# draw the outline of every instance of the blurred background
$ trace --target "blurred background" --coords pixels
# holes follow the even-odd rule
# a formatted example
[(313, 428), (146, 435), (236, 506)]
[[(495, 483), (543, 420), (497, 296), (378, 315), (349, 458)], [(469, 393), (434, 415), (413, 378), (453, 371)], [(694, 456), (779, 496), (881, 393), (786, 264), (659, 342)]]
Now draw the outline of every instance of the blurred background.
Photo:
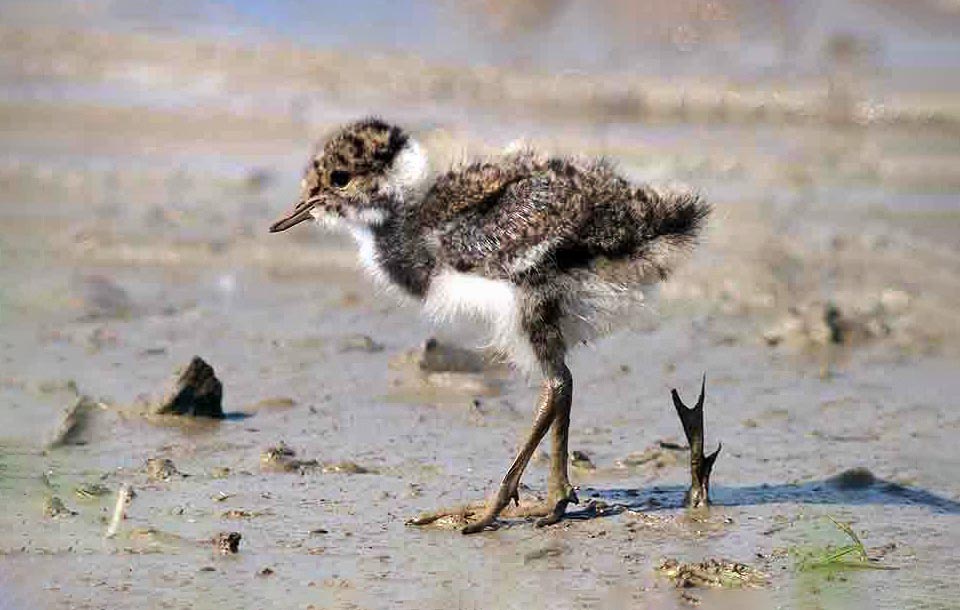
[[(429, 146), (434, 170), (524, 140), (556, 153), (609, 156), (632, 178), (664, 185), (678, 182), (700, 190), (720, 206), (706, 259), (666, 291), (691, 305), (751, 316), (772, 343), (788, 338), (832, 306), (862, 335), (940, 351), (960, 327), (955, 320), (960, 142), (960, 9), (955, 2), (682, 0), (673, 3), (479, 0), (308, 2), (60, 2), (7, 0), (2, 4), (0, 86), (3, 156), (0, 162), (5, 239), (4, 317), (60, 311), (90, 298), (83, 264), (136, 265), (144, 300), (154, 299), (146, 274), (174, 266), (215, 270), (217, 291), (235, 290), (240, 277), (255, 270), (276, 273), (340, 264), (342, 256), (319, 252), (316, 243), (342, 247), (344, 242), (303, 230), (292, 239), (266, 241), (263, 224), (292, 203), (305, 158), (317, 139), (341, 122), (372, 113), (405, 125)], [(903, 308), (894, 319), (877, 319), (879, 309)], [(33, 279), (28, 286), (16, 281), (22, 272)]]
[[(802, 221), (815, 210), (856, 215), (866, 225), (878, 219), (954, 247), (956, 243), (958, 93), (960, 9), (951, 0), (820, 2), (816, 1), (682, 0), (665, 7), (643, 2), (544, 0), (514, 3), (491, 0), (304, 2), (59, 2), (6, 0), (2, 5), (2, 110), (4, 153), (0, 169), (6, 221), (89, 228), (74, 248), (103, 239), (136, 240), (140, 250), (163, 241), (220, 240), (219, 260), (238, 260), (239, 240), (259, 232), (264, 220), (291, 200), (304, 159), (313, 142), (335, 124), (364, 114), (377, 114), (409, 126), (434, 143), (437, 167), (475, 152), (491, 152), (521, 137), (557, 151), (609, 155), (637, 179), (687, 182), (717, 199), (787, 206)], [(124, 255), (98, 242), (100, 258), (133, 256), (128, 246)], [(207, 231), (219, 217), (218, 232)]]
[[(293, 566), (254, 592), (235, 584), (218, 594), (269, 598), (280, 590), (306, 603), (315, 592), (297, 588), (314, 567), (336, 583), (320, 587), (330, 608), (390, 597), (419, 608), (539, 600), (569, 573), (545, 563), (535, 579), (509, 583), (493, 597), (481, 587), (515, 551), (490, 547), (452, 580), (479, 583), (481, 590), (415, 588), (398, 567), (443, 560), (456, 540), (422, 542), (421, 560), (408, 559), (409, 532), (385, 518), (392, 505), (413, 513), (455, 493), (483, 495), (526, 426), (531, 390), (501, 371), (479, 370), (471, 377), (424, 377), (419, 345), (433, 332), (412, 307), (396, 307), (358, 274), (350, 242), (309, 228), (268, 237), (268, 224), (294, 203), (302, 170), (316, 140), (342, 122), (373, 113), (408, 127), (429, 151), (434, 170), (525, 141), (551, 153), (607, 156), (633, 180), (698, 189), (717, 207), (707, 237), (691, 262), (663, 288), (657, 319), (644, 321), (574, 361), (591, 398), (573, 418), (595, 423), (571, 441), (612, 470), (581, 476), (580, 484), (640, 486), (657, 476), (683, 482), (683, 467), (657, 471), (616, 470), (616, 459), (676, 430), (666, 399), (669, 386), (689, 387), (708, 370), (718, 411), (743, 411), (714, 424), (735, 450), (719, 461), (731, 485), (824, 480), (859, 463), (884, 480), (918, 486), (953, 502), (948, 525), (908, 508), (913, 569), (891, 578), (867, 575), (826, 601), (803, 579), (763, 600), (888, 607), (946, 607), (956, 551), (937, 546), (957, 532), (956, 370), (960, 333), (960, 8), (958, 0), (408, 0), (278, 1), (2, 0), (0, 4), (0, 367), (1, 491), (20, 508), (5, 510), (2, 548), (47, 549), (65, 545), (101, 553), (98, 532), (74, 522), (40, 536), (38, 472), (58, 473), (65, 487), (98, 470), (133, 479), (144, 458), (160, 453), (204, 471), (215, 463), (255, 469), (259, 448), (282, 437), (303, 449), (368, 462), (395, 477), (307, 492), (270, 481), (241, 484), (229, 493), (286, 496), (288, 507), (249, 525), (243, 534), (262, 546), (239, 569), (254, 573), (267, 563)], [(112, 420), (97, 441), (66, 457), (39, 457), (22, 449), (41, 437), (76, 387), (118, 406), (141, 402), (195, 352), (209, 360), (225, 383), (228, 408), (256, 414), (255, 425), (199, 434)], [(8, 562), (9, 573), (33, 583), (13, 586), (0, 575), (0, 596), (73, 604), (121, 603), (123, 588), (86, 589), (83, 570), (27, 550)], [(309, 493), (322, 494), (357, 538), (337, 541), (353, 552), (375, 547), (394, 561), (301, 557), (277, 540), (305, 530), (302, 507)], [(200, 478), (163, 499), (141, 499), (140, 521), (196, 537), (209, 534), (209, 506), (190, 525), (169, 523), (169, 502), (197, 503), (220, 483)], [(578, 600), (587, 605), (638, 597), (603, 580), (623, 578), (623, 569), (608, 566), (575, 582), (606, 592)], [(892, 525), (884, 495), (837, 503), (872, 507), (856, 516), (880, 531)], [(771, 541), (759, 524), (722, 549), (750, 555)], [(153, 540), (133, 543), (201, 562), (197, 552)], [(278, 414), (257, 402), (279, 395), (298, 406)], [(779, 498), (789, 516), (805, 512), (802, 494)], [(120, 580), (125, 561), (108, 555), (102, 565)], [(469, 346), (470, 329), (451, 329), (442, 337)], [(569, 560), (577, 565), (598, 561), (587, 545)], [(768, 465), (773, 438), (792, 448)], [(134, 580), (134, 599), (154, 589)]]

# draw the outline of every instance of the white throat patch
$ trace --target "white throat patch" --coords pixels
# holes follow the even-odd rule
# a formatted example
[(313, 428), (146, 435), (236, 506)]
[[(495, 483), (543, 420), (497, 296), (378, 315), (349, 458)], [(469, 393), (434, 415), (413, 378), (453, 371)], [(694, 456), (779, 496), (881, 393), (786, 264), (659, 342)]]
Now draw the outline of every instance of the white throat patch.
[(349, 232), (355, 240), (358, 246), (358, 253), (360, 262), (363, 268), (375, 279), (386, 284), (386, 277), (384, 271), (381, 266), (377, 254), (375, 241), (373, 233), (369, 227), (358, 223), (345, 223)]
[(397, 196), (403, 198), (410, 193), (420, 189), (423, 185), (428, 173), (428, 161), (427, 156), (417, 141), (410, 138), (395, 158), (387, 175), (387, 189)]

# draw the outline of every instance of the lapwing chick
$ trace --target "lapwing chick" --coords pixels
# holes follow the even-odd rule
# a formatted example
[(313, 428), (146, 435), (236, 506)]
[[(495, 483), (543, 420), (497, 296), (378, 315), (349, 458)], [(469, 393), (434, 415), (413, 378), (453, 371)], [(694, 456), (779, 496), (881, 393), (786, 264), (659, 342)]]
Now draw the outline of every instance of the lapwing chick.
[(518, 503), (521, 474), (551, 426), (553, 444), (546, 505), (538, 526), (559, 522), (569, 504), (579, 501), (568, 477), (568, 436), (574, 382), (565, 362), (569, 349), (628, 320), (631, 306), (642, 302), (644, 293), (666, 278), (695, 243), (711, 209), (696, 194), (664, 193), (627, 181), (607, 161), (552, 157), (525, 150), (467, 164), (430, 177), (425, 151), (405, 130), (378, 119), (365, 119), (342, 127), (326, 140), (311, 159), (302, 180), (300, 198), (293, 211), (272, 225), (270, 232), (285, 231), (309, 219), (349, 232), (356, 240), (362, 265), (379, 281), (413, 298), (434, 319), (476, 318), (486, 323), (492, 345), (524, 372), (543, 375), (532, 430), (482, 514), (463, 529), (466, 534), (497, 527), (498, 514), (513, 500)]

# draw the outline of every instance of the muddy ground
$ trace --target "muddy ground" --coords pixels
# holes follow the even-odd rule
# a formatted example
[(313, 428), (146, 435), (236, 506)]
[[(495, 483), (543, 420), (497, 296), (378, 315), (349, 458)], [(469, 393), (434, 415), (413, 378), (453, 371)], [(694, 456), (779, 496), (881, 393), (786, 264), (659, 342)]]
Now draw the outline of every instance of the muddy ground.
[[(493, 365), (477, 373), (422, 374), (415, 354), (431, 335), (464, 346), (477, 345), (472, 328), (433, 329), (414, 308), (378, 291), (357, 271), (349, 243), (310, 228), (276, 237), (265, 233), (269, 222), (292, 202), (299, 170), (312, 138), (329, 126), (262, 110), (230, 114), (137, 100), (106, 108), (101, 97), (124, 100), (123, 90), (91, 89), (81, 102), (47, 95), (37, 86), (27, 101), (17, 80), (4, 97), (0, 264), (0, 607), (600, 608), (631, 607), (956, 608), (960, 565), (960, 471), (956, 304), (960, 295), (960, 147), (955, 133), (939, 124), (876, 125), (674, 119), (602, 124), (521, 118), (508, 123), (482, 114), (440, 124), (409, 109), (403, 112), (439, 166), (468, 154), (495, 151), (521, 136), (551, 151), (609, 155), (634, 179), (693, 185), (717, 206), (706, 242), (635, 327), (575, 352), (571, 448), (587, 455), (572, 471), (583, 504), (563, 524), (543, 530), (516, 518), (497, 531), (467, 538), (451, 527), (404, 525), (420, 511), (477, 500), (493, 489), (530, 423), (536, 384)], [(722, 440), (709, 513), (688, 514), (680, 505), (688, 478), (684, 453), (669, 448), (684, 439), (668, 393), (676, 387), (690, 404), (705, 372), (707, 448)], [(161, 396), (173, 372), (197, 354), (213, 365), (224, 386), (224, 421), (199, 421), (143, 416), (147, 405)], [(670, 557), (686, 563), (719, 557), (749, 565), (764, 576), (748, 589), (678, 588), (657, 566)], [(849, 541), (830, 519), (851, 524), (871, 560), (860, 565), (811, 567), (811, 559)], [(86, 426), (65, 446), (44, 449), (62, 413), (80, 393), (92, 399)], [(544, 493), (547, 460), (541, 455), (525, 476), (527, 498)], [(113, 537), (104, 536), (123, 485), (135, 492)], [(262, 455), (283, 442), (301, 463), (277, 469)], [(223, 531), (242, 534), (237, 554), (222, 554), (214, 540)]]

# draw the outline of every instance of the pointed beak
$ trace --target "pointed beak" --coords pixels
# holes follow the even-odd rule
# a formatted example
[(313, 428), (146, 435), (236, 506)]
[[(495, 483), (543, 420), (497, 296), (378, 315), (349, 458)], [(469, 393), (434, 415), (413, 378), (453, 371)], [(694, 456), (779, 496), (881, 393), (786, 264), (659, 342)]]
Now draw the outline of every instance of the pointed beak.
[(284, 231), (307, 220), (311, 219), (311, 212), (317, 203), (316, 199), (300, 202), (291, 213), (273, 223), (270, 227), (269, 232), (275, 233)]

